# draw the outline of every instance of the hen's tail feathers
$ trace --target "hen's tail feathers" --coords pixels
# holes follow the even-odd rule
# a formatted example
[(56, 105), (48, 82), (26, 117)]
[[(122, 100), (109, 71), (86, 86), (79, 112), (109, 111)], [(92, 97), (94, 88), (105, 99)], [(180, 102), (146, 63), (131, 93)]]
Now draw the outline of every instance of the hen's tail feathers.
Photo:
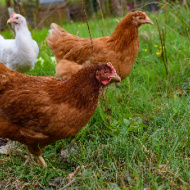
[(59, 26), (57, 24), (53, 23), (51, 24), (51, 28), (49, 32), (49, 36), (46, 39), (50, 48), (52, 52), (55, 56), (57, 61), (60, 59), (62, 59), (65, 54), (65, 52), (69, 51), (70, 49), (66, 43), (70, 42), (69, 37), (67, 36), (71, 35)]
[(0, 36), (0, 40), (5, 40), (1, 35)]
[(0, 91), (4, 89), (7, 82), (8, 82), (15, 78), (20, 77), (22, 76), (23, 78), (23, 74), (17, 72), (10, 69), (2, 63), (0, 61)]
[(51, 24), (51, 29), (49, 31), (49, 36), (45, 39), (47, 39), (48, 43), (55, 43), (55, 40), (59, 39), (59, 38), (64, 36), (68, 34), (67, 32), (58, 25), (54, 23)]
[(22, 74), (17, 72), (10, 69), (2, 63), (0, 61), (0, 85), (3, 80), (4, 82), (5, 77), (7, 81), (8, 77), (9, 79), (14, 77), (18, 77), (22, 75)]
[(10, 69), (2, 63), (0, 61), (0, 73), (1, 75), (4, 74), (8, 74), (6, 73), (11, 72), (11, 69)]
[(4, 85), (5, 85), (8, 80), (9, 82), (9, 75), (7, 78), (7, 73), (10, 72), (10, 69), (7, 67), (2, 63), (0, 63), (0, 91), (4, 89), (5, 88)]

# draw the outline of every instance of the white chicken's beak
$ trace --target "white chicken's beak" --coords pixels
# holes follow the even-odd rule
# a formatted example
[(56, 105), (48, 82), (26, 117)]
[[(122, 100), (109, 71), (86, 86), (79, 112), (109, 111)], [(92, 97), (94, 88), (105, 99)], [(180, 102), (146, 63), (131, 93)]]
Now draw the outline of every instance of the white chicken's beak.
[(13, 18), (9, 18), (8, 22), (7, 20), (7, 25), (9, 23), (13, 23), (18, 24), (16, 20)]
[(11, 18), (6, 22), (9, 23), (13, 23), (15, 20), (12, 18)]

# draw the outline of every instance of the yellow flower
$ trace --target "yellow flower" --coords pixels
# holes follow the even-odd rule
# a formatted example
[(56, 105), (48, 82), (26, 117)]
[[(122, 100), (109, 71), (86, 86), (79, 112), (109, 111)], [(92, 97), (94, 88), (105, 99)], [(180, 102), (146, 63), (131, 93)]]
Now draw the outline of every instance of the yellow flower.
[(165, 49), (165, 46), (161, 46), (158, 48), (162, 49)]
[(157, 46), (159, 45), (154, 45), (155, 48), (159, 47)]
[(147, 49), (144, 49), (145, 52), (147, 52)]
[(177, 97), (174, 93), (174, 97), (176, 100)]
[(161, 55), (161, 52), (156, 52), (156, 55), (159, 56)]
[(190, 83), (189, 81), (189, 85), (190, 87)]

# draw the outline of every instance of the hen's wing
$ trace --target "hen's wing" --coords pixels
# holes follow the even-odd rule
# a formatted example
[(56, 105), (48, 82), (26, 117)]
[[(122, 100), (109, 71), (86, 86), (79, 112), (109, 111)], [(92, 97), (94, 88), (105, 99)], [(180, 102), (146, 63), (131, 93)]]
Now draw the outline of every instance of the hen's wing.
[[(39, 122), (41, 118), (46, 126), (48, 116), (43, 115), (45, 111), (51, 103), (50, 99), (48, 95), (47, 86), (49, 86), (49, 83), (53, 81), (55, 83), (59, 82), (60, 80), (53, 77), (38, 77), (25, 75), (11, 70), (1, 63), (0, 64), (0, 112), (1, 116), (5, 117), (10, 121), (16, 124), (19, 123), (19, 125), (23, 126), (42, 125)], [(47, 117), (45, 118), (42, 117)]]

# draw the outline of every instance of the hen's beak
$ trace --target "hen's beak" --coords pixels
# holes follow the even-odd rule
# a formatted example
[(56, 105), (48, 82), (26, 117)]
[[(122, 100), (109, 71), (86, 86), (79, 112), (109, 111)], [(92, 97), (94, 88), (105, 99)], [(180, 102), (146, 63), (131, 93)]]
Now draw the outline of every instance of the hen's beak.
[(151, 19), (147, 16), (145, 20), (145, 23), (153, 25), (155, 24), (150, 20)]
[(115, 72), (116, 73), (112, 73), (114, 74), (110, 77), (112, 81), (117, 82), (121, 82), (121, 79), (117, 73)]

